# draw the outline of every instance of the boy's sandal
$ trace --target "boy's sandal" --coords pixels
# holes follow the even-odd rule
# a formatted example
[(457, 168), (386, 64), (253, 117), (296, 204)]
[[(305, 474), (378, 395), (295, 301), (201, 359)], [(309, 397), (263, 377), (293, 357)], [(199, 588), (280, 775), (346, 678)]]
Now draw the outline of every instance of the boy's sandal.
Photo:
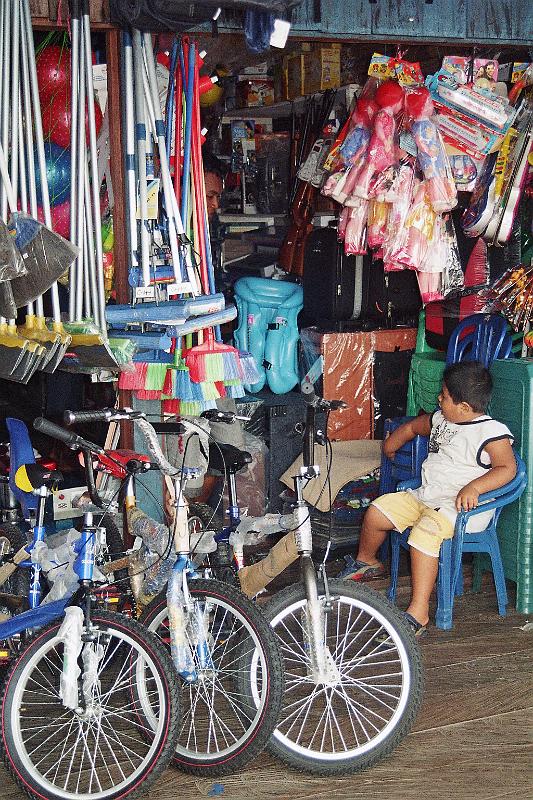
[(427, 632), (427, 625), (423, 625), (414, 618), (410, 613), (404, 612), (404, 616), (405, 620), (413, 632), (415, 637), (419, 639), (425, 636)]
[(353, 559), (350, 555), (345, 558), (347, 565), (337, 576), (340, 579), (358, 581), (369, 581), (382, 578), (386, 576), (386, 571), (382, 565), (370, 565), (364, 562)]

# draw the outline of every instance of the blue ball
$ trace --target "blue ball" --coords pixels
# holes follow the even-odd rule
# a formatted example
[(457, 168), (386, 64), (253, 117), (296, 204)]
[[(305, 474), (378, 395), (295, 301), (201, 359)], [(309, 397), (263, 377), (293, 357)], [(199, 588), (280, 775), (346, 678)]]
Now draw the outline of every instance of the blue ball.
[[(69, 199), (70, 193), (71, 174), (70, 155), (70, 148), (63, 148), (51, 142), (45, 142), (46, 174), (49, 192), (50, 202), (51, 206), (59, 205)], [(41, 186), (41, 177), (37, 155), (37, 150), (34, 154), (36, 184), (38, 203), (42, 205)]]

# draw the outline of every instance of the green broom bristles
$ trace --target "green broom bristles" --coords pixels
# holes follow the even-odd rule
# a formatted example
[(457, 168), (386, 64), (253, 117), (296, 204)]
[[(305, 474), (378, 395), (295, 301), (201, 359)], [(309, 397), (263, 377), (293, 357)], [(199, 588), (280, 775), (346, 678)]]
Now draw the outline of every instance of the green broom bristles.
[(149, 362), (147, 368), (144, 389), (148, 391), (157, 391), (162, 392), (168, 367), (169, 364), (153, 362)]

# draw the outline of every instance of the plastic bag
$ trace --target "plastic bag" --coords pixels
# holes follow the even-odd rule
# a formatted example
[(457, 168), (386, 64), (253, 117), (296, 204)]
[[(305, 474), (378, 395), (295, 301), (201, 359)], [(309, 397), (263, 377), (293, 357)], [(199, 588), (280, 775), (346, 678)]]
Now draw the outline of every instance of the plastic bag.
[(345, 232), (344, 241), (344, 247), (346, 255), (353, 254), (365, 254), (367, 251), (367, 222), (369, 201), (361, 199), (358, 205), (352, 208)]
[(20, 276), (26, 275), (28, 271), (25, 266), (21, 255), (16, 245), (14, 237), (4, 222), (0, 220), (0, 283), (2, 283)]
[(442, 274), (442, 294), (445, 296), (453, 292), (460, 292), (464, 286), (464, 275), (461, 262), (455, 229), (451, 216), (444, 221), (444, 226), (443, 237), (446, 244), (444, 266)]

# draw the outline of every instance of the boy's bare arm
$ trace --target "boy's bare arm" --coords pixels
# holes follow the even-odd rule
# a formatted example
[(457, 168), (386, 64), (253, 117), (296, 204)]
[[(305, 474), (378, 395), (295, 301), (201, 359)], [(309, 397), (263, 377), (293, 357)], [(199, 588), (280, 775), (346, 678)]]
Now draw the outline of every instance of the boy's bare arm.
[(383, 444), (383, 451), (388, 458), (392, 458), (397, 450), (403, 446), (407, 442), (411, 440), (418, 435), (429, 436), (431, 429), (430, 414), (423, 414), (400, 426), (387, 437)]
[(516, 473), (516, 463), (509, 438), (490, 442), (484, 448), (490, 457), (492, 467), (484, 475), (471, 482), (461, 489), (456, 498), (456, 511), (467, 511), (477, 507), (479, 495), (500, 487), (512, 480)]

